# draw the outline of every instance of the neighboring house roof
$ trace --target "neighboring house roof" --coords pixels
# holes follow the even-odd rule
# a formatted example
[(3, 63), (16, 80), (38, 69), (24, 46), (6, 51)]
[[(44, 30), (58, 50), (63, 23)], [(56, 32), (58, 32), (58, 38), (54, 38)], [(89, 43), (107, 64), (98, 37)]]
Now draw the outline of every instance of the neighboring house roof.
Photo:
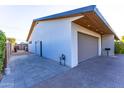
[(112, 32), (113, 35), (114, 33), (115, 38), (118, 39), (120, 39), (118, 37), (114, 32), (110, 26), (101, 14), (96, 7), (96, 5), (91, 5), (89, 6), (88, 6), (76, 9), (64, 12), (52, 15), (48, 16), (35, 19), (33, 21), (28, 35), (27, 40), (28, 41), (33, 31), (34, 27), (37, 21), (38, 23), (38, 21), (51, 20), (60, 18), (64, 18), (78, 16), (86, 14), (87, 15), (86, 13), (88, 13), (92, 12), (96, 14), (95, 16), (98, 16), (99, 18), (102, 22), (103, 24), (104, 22), (104, 25), (108, 28), (106, 29), (110, 29), (108, 30)]

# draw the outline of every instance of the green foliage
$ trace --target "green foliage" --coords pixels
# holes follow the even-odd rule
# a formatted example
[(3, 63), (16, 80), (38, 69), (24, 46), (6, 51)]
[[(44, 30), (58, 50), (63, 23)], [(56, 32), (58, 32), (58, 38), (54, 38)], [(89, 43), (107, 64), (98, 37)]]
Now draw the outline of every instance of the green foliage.
[(124, 42), (120, 41), (115, 41), (115, 53), (118, 54), (124, 54)]
[(1, 59), (0, 60), (0, 73), (2, 73), (3, 67), (3, 61), (5, 60)]
[(120, 46), (118, 41), (115, 41), (114, 44), (115, 48), (113, 49), (115, 49), (115, 53), (118, 54), (120, 53)]
[(123, 35), (121, 40), (124, 44), (124, 37)]
[(16, 39), (14, 38), (7, 38), (8, 41), (13, 45), (17, 44), (16, 43)]
[(6, 38), (5, 34), (1, 31), (0, 32), (0, 73), (2, 73), (3, 68), (3, 64), (5, 56), (5, 48)]

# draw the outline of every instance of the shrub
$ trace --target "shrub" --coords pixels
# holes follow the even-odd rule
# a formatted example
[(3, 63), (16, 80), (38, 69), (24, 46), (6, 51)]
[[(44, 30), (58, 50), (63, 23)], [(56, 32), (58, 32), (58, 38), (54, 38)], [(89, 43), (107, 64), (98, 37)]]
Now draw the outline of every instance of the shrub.
[(5, 50), (6, 38), (5, 34), (1, 31), (0, 32), (0, 73), (2, 73), (4, 60), (5, 56)]
[(120, 41), (115, 41), (115, 53), (118, 54), (124, 54), (124, 42)]

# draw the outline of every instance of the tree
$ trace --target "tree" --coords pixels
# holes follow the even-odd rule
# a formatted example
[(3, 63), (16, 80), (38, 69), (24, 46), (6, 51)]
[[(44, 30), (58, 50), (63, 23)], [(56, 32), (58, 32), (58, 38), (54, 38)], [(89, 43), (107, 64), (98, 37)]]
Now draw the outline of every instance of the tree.
[(115, 46), (114, 50), (115, 48), (115, 54), (120, 54), (121, 46), (120, 45), (120, 41), (115, 40), (114, 45), (115, 43), (114, 47)]
[(124, 44), (124, 36), (122, 36), (121, 40)]
[(122, 39), (118, 41), (115, 41), (115, 53), (118, 54), (124, 54), (124, 36), (122, 36)]
[(14, 46), (16, 43), (16, 39), (14, 38), (7, 38), (7, 39), (11, 44), (12, 45)]

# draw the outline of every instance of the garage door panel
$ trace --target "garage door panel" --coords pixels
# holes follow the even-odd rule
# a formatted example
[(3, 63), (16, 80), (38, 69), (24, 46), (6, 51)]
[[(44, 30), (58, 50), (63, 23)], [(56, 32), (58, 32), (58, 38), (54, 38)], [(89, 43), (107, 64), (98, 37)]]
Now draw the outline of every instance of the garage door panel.
[(80, 33), (78, 33), (78, 61), (81, 62), (85, 60), (93, 57), (98, 56), (98, 39), (99, 38), (88, 35)]

